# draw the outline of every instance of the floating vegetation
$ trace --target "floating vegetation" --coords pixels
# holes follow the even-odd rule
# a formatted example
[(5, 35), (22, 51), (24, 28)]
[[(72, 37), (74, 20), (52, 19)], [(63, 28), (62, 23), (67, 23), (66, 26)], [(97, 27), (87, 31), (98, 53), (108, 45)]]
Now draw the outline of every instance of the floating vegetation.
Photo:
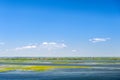
[(14, 70), (27, 71), (46, 71), (55, 69), (59, 69), (63, 68), (61, 69), (66, 68), (66, 69), (69, 68), (69, 69), (72, 68), (90, 68), (90, 66), (46, 66), (48, 65), (44, 66), (33, 66), (35, 65), (31, 66), (26, 66), (22, 65), (24, 66), (18, 66), (14, 65), (10, 66), (12, 65), (8, 66), (4, 66), (0, 67), (0, 72), (5, 72)]

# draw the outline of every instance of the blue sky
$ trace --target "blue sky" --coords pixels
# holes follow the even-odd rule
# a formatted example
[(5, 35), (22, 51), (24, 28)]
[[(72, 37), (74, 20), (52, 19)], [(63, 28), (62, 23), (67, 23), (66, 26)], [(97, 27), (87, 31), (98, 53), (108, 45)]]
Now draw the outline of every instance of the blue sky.
[(118, 0), (0, 0), (0, 56), (2, 57), (6, 56), (11, 57), (18, 56), (16, 57), (22, 56), (26, 56), (49, 57), (56, 56), (54, 57), (68, 56), (72, 57), (77, 56), (81, 57), (88, 56), (114, 56), (112, 57), (120, 56), (120, 48), (119, 50), (120, 44), (120, 36), (119, 38), (120, 32), (120, 1)]

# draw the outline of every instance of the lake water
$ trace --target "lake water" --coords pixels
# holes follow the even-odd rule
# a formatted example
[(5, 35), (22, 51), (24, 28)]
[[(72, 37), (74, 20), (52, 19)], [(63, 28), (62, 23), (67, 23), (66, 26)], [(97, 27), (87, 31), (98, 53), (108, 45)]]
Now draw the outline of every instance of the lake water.
[(120, 66), (118, 65), (107, 65), (99, 66), (100, 65), (93, 67), (95, 68), (87, 69), (58, 69), (42, 72), (31, 72), (17, 71), (13, 71), (0, 73), (0, 80), (120, 80)]

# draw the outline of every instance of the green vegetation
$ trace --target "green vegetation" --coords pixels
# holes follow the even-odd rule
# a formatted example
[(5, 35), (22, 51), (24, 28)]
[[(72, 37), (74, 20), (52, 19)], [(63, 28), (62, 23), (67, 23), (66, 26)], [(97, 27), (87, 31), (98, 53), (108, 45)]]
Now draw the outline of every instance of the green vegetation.
[[(0, 58), (0, 64), (1, 64), (0, 68), (0, 72), (4, 72), (16, 70), (27, 71), (44, 71), (56, 69), (67, 68), (92, 68), (89, 66), (65, 66), (64, 64), (96, 64), (94, 65), (101, 64), (120, 64), (120, 57), (67, 57), (59, 58), (55, 57), (57, 58), (53, 57), (55, 58), (48, 57), (44, 58), (46, 57), (36, 58), (37, 57), (30, 58), (26, 58), (22, 57), (24, 58)], [(58, 64), (62, 64), (64, 65), (59, 66), (56, 65)], [(57, 66), (53, 66), (52, 64), (57, 64), (55, 65)], [(51, 65), (47, 65), (47, 64), (51, 64)], [(38, 64), (40, 65), (37, 65)], [(43, 65), (44, 64), (46, 65)]]
[(33, 60), (120, 60), (120, 57), (12, 57), (14, 58), (8, 57), (10, 58), (6, 57), (8, 58), (2, 57), (4, 58), (0, 58), (0, 60), (16, 60), (21, 62), (22, 61), (28, 60), (26, 61)]
[(90, 66), (43, 66), (45, 65), (41, 66), (34, 66), (36, 65), (30, 66), (25, 66), (11, 65), (7, 65), (9, 66), (4, 66), (0, 67), (0, 72), (5, 72), (14, 70), (27, 71), (44, 71), (56, 69), (67, 68), (67, 69), (70, 68), (90, 68)]
[(35, 63), (40, 64), (44, 64), (42, 63), (46, 64), (50, 63), (48, 64), (69, 64), (84, 63), (92, 63), (107, 64), (120, 64), (120, 57), (52, 57), (54, 58), (50, 57), (41, 57), (40, 58), (38, 57), (39, 58), (35, 57), (31, 58), (33, 57), (29, 58), (23, 57), (19, 58), (21, 57), (18, 57), (14, 58), (0, 58), (0, 63), (9, 64), (17, 64), (15, 63), (20, 64), (24, 64), (22, 63), (27, 64), (31, 63), (34, 64)]
[(6, 67), (4, 68), (0, 68), (0, 72), (4, 72), (13, 70), (15, 69), (10, 67)]

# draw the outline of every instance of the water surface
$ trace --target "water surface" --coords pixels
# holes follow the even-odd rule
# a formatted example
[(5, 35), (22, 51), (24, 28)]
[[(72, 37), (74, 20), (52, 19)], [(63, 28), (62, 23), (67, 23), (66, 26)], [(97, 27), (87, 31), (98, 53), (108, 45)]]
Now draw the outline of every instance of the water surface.
[(94, 66), (93, 64), (94, 68), (84, 69), (58, 69), (52, 70), (41, 72), (24, 71), (14, 71), (4, 72), (0, 73), (0, 80), (120, 80), (120, 68), (119, 70), (120, 66), (118, 65), (102, 65), (104, 66), (100, 65), (100, 66), (98, 65)]

